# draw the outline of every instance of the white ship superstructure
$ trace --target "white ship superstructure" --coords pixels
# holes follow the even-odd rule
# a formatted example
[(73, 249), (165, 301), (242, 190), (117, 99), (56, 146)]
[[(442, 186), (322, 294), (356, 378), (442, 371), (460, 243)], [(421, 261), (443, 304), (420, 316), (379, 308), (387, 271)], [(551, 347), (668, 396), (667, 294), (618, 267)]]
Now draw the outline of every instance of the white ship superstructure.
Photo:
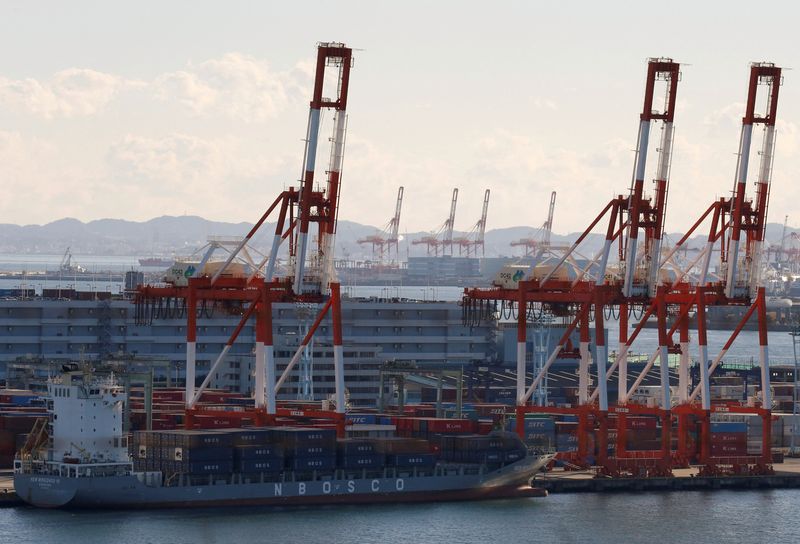
[(61, 377), (52, 379), (48, 385), (48, 405), (50, 437), (47, 460), (56, 462), (75, 461), (82, 463), (107, 463), (128, 462), (127, 437), (123, 435), (123, 410), (127, 397), (123, 388), (115, 384), (113, 377), (85, 379), (71, 372)]

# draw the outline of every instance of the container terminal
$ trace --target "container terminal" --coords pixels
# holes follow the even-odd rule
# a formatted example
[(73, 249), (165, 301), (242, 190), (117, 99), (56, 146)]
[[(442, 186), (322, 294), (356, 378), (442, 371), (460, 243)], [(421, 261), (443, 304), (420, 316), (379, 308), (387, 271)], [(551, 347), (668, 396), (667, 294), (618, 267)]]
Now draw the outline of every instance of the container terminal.
[[(775, 478), (775, 465), (783, 453), (772, 449), (777, 437), (783, 438), (783, 420), (773, 413), (773, 376), (767, 343), (768, 305), (761, 265), (771, 178), (781, 69), (770, 63), (751, 63), (733, 196), (713, 200), (683, 238), (667, 249), (663, 242), (680, 65), (667, 57), (648, 60), (644, 104), (640, 117), (634, 178), (628, 192), (610, 200), (569, 248), (540, 243), (525, 263), (505, 265), (489, 287), (466, 287), (460, 304), (462, 325), (471, 329), (504, 317), (517, 325), (512, 404), (488, 409), (488, 419), (441, 418), (443, 386), (438, 380), (436, 405), (401, 405), (399, 414), (378, 406), (374, 414), (350, 411), (346, 385), (341, 286), (336, 277), (333, 252), (344, 149), (351, 50), (340, 44), (320, 44), (300, 187), (283, 190), (250, 231), (221, 261), (212, 259), (213, 246), (199, 263), (175, 263), (162, 283), (139, 285), (133, 295), (133, 322), (143, 327), (165, 317), (185, 321), (184, 388), (176, 401), (184, 412), (173, 422), (189, 432), (195, 429), (274, 428), (284, 447), (288, 430), (299, 423), (332, 430), (341, 439), (358, 430), (354, 418), (373, 415), (400, 435), (434, 434), (430, 447), (448, 451), (441, 428), (493, 437), (512, 430), (525, 445), (526, 458), (543, 459), (558, 471), (591, 473), (590, 481), (677, 481), (676, 471), (695, 470), (697, 476), (722, 486), (731, 478), (750, 478), (762, 485), (787, 485), (790, 480)], [(38, 418), (15, 459), (15, 477), (31, 493), (74, 489), (72, 477), (107, 477), (94, 454), (54, 449), (52, 422)], [(329, 324), (332, 392), (328, 399), (295, 405), (277, 396), (309, 349), (323, 322)], [(759, 337), (758, 383), (744, 385), (741, 398), (713, 399), (711, 383), (742, 330), (752, 319)], [(206, 396), (246, 325), (252, 321), (254, 344), (252, 397), (241, 403)], [(197, 344), (203, 338), (197, 322), (210, 307), (230, 307), (240, 319), (201, 381), (197, 377)], [(279, 375), (276, 360), (274, 309), (281, 303), (307, 308), (310, 323)], [(721, 307), (745, 308), (721, 352), (709, 358), (706, 311)], [(333, 111), (330, 162), (324, 189), (313, 184), (321, 109)], [(572, 365), (577, 380), (573, 402), (557, 402), (541, 394), (556, 362)], [(247, 267), (247, 244), (270, 216), (277, 218), (272, 249), (255, 267)], [(631, 381), (636, 338), (650, 320), (656, 323), (659, 347), (646, 357), (638, 374)], [(556, 342), (540, 345), (541, 357), (528, 357), (528, 332), (555, 318), (563, 324)], [(428, 244), (429, 251), (463, 242), (468, 255), (480, 246), (453, 238), (452, 224), (458, 192), (454, 191), (449, 219)], [(755, 196), (747, 196), (747, 184), (754, 125), (763, 128)], [(708, 231), (706, 246), (687, 264), (676, 257), (690, 237)], [(581, 245), (598, 226), (605, 234), (605, 244), (592, 256), (583, 256)], [(338, 95), (335, 100), (321, 96), (326, 67), (338, 72)], [(146, 433), (153, 433), (153, 386), (143, 389)], [(649, 147), (658, 154), (651, 197), (644, 192)], [(144, 473), (192, 478), (192, 473), (171, 465), (153, 471), (146, 455)], [(62, 456), (60, 471), (51, 482), (53, 465), (36, 464), (38, 450)], [(619, 321), (619, 339), (612, 359), (605, 324), (612, 319)], [(120, 433), (116, 448), (136, 455), (158, 440), (142, 437), (132, 453)], [(654, 394), (644, 403), (637, 402), (644, 383), (655, 369)], [(380, 367), (399, 383), (418, 368)], [(48, 400), (71, 390), (53, 378), (48, 383)], [(278, 269), (277, 254), (283, 244), (288, 246), (288, 266)], [(697, 382), (692, 382), (690, 349), (697, 350)], [(652, 125), (661, 125), (658, 146), (649, 144)], [(126, 394), (107, 381), (98, 394)], [(689, 322), (692, 315), (697, 326), (696, 345), (690, 343)], [(483, 232), (489, 195), (486, 190), (483, 217), (475, 232)], [(609, 381), (616, 376), (616, 399), (609, 396)], [(457, 399), (454, 415), (463, 416), (463, 399)], [(510, 468), (524, 459), (503, 458)], [(794, 453), (794, 422), (792, 418), (790, 453)], [(171, 434), (168, 447), (182, 447)], [(479, 467), (477, 477), (494, 473)], [(432, 477), (444, 475), (435, 464)], [(678, 360), (671, 373), (670, 356)]]

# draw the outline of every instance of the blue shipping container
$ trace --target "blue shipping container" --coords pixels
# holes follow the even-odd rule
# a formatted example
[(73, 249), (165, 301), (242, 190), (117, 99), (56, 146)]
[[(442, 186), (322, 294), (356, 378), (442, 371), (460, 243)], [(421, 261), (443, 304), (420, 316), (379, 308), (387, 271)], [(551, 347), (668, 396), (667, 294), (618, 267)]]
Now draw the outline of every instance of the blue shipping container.
[(509, 451), (505, 453), (504, 461), (510, 463), (518, 461), (526, 457), (526, 452), (523, 450), (512, 450), (514, 451)]
[(257, 459), (243, 459), (238, 462), (236, 466), (238, 472), (246, 473), (269, 472), (277, 472), (283, 470), (283, 459), (274, 457), (273, 458)]
[(195, 448), (179, 447), (169, 448), (162, 448), (162, 458), (166, 458), (177, 461), (225, 461), (232, 460), (233, 456), (233, 451), (229, 448)]
[(374, 453), (374, 445), (370, 442), (362, 440), (339, 440), (337, 443), (337, 453), (342, 456), (361, 455)]
[[(524, 428), (526, 432), (536, 432), (551, 433), (555, 431), (555, 422), (550, 418), (525, 418), (524, 423)], [(507, 425), (507, 430), (514, 432), (516, 429), (516, 418), (509, 418)]]
[(233, 430), (229, 432), (232, 438), (232, 445), (237, 446), (262, 445), (277, 441), (277, 431), (270, 429), (253, 429), (241, 429)]
[(387, 456), (387, 464), (391, 466), (404, 467), (420, 467), (427, 468), (435, 466), (436, 462), (436, 456), (433, 454), (397, 454)]
[(377, 454), (371, 453), (372, 454), (350, 455), (340, 458), (339, 466), (346, 469), (368, 469), (383, 468), (385, 461), (385, 456), (381, 454)]
[(308, 445), (296, 446), (292, 448), (287, 448), (287, 455), (290, 455), (298, 457), (305, 457), (327, 455), (335, 455), (336, 451), (335, 447), (331, 447), (328, 445), (322, 445), (317, 444), (313, 445)]
[(330, 445), (335, 445), (336, 439), (336, 429), (318, 429), (296, 428), (282, 428), (277, 432), (280, 439), (287, 447), (291, 446)]
[(377, 418), (376, 414), (347, 414), (346, 419), (348, 424), (376, 424)]
[(283, 451), (281, 446), (276, 444), (269, 444), (271, 445), (251, 446), (239, 446), (234, 449), (234, 455), (235, 459), (243, 459), (252, 460), (277, 457), (282, 458), (283, 456)]
[(336, 465), (336, 456), (326, 456), (302, 457), (292, 457), (287, 460), (287, 467), (294, 470), (333, 470)]
[(711, 422), (711, 433), (747, 433), (747, 427), (745, 422)]
[(195, 461), (191, 462), (187, 461), (174, 463), (179, 472), (199, 475), (218, 474), (224, 474), (233, 472), (233, 463), (232, 459), (227, 461), (204, 461), (206, 462)]

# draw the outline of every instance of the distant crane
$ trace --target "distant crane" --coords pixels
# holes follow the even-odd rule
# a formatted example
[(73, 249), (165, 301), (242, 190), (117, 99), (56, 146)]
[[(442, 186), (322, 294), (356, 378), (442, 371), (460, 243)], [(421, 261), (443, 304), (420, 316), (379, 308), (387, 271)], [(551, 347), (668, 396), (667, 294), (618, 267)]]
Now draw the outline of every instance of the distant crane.
[(789, 235), (787, 234), (788, 218), (786, 214), (779, 246), (776, 249), (773, 244), (766, 248), (766, 261), (770, 263), (773, 252), (775, 255), (775, 262), (778, 263), (785, 262), (786, 240)]
[[(381, 232), (358, 240), (356, 242), (363, 245), (371, 243), (373, 259), (377, 257), (378, 262), (383, 263), (387, 257), (390, 262), (399, 261), (399, 225), (404, 191), (404, 187), (400, 186), (398, 190), (395, 212), (393, 216)], [(394, 261), (392, 258), (392, 247), (394, 247)]]
[(486, 188), (482, 209), (482, 213), (480, 218), (471, 229), (469, 233), (465, 236), (454, 239), (453, 243), (459, 247), (459, 255), (465, 252), (467, 257), (477, 257), (479, 247), (481, 251), (481, 256), (485, 256), (485, 247), (484, 242), (488, 209), (490, 194), (490, 190)]
[(412, 241), (412, 245), (419, 245), (423, 244), (427, 246), (427, 255), (432, 255), (439, 256), (441, 251), (441, 255), (446, 255), (448, 248), (451, 256), (453, 253), (453, 233), (458, 194), (458, 188), (454, 188), (452, 196), (449, 216), (442, 226), (436, 231), (419, 239)]
[(516, 247), (520, 246), (524, 247), (524, 257), (531, 257), (539, 251), (543, 251), (550, 246), (556, 197), (556, 193), (554, 190), (551, 195), (547, 219), (542, 226), (539, 231), (540, 238), (533, 236), (510, 242), (512, 247)]

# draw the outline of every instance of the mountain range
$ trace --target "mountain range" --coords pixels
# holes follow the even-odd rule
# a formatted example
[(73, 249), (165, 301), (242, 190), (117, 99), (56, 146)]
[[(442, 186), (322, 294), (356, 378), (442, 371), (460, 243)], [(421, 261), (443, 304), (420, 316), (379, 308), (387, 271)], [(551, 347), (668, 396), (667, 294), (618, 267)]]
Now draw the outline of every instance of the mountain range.
[[(163, 216), (140, 222), (115, 219), (105, 219), (83, 222), (69, 217), (41, 225), (0, 224), (0, 253), (29, 254), (62, 254), (68, 246), (73, 253), (83, 255), (186, 256), (204, 245), (209, 236), (237, 237), (246, 234), (253, 225), (245, 222), (236, 223), (213, 221), (196, 216)], [(358, 244), (357, 240), (379, 232), (378, 228), (351, 221), (339, 220), (337, 235), (337, 257), (355, 260), (363, 260), (372, 258), (370, 245)], [(538, 229), (524, 226), (486, 230), (485, 238), (485, 257), (522, 255), (522, 248), (510, 246), (513, 241), (538, 235)], [(426, 254), (426, 246), (408, 243), (431, 233), (426, 232), (404, 232), (400, 247), (400, 260)], [(272, 241), (274, 225), (265, 224), (253, 240), (255, 248), (265, 252)], [(776, 245), (780, 243), (783, 226), (775, 222), (767, 225), (767, 241)], [(602, 245), (603, 235), (598, 233), (587, 236), (584, 254), (596, 252)], [(581, 233), (555, 234), (551, 236), (551, 244), (570, 245)], [(703, 246), (705, 237), (701, 234), (690, 240), (689, 247)], [(677, 241), (682, 234), (673, 232), (667, 236), (668, 241)], [(455, 233), (456, 238), (466, 233)]]

